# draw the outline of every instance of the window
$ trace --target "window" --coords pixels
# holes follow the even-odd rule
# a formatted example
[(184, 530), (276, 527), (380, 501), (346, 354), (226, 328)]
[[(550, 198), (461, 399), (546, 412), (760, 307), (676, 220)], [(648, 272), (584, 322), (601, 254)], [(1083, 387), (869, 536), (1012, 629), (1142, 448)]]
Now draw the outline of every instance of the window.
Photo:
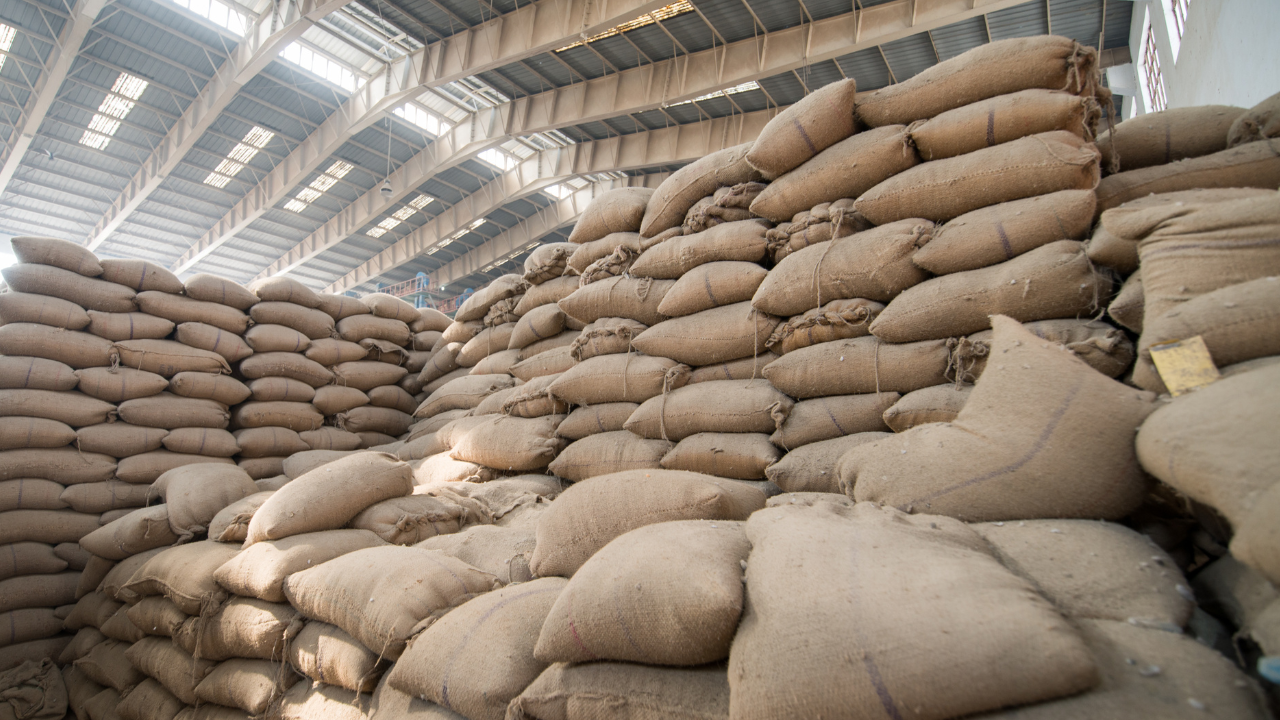
[(214, 0), (171, 0), (174, 4), (189, 10), (240, 37), (245, 35), (249, 23), (248, 18), (232, 5), (227, 4)]
[(299, 214), (308, 208), (309, 204), (320, 198), (324, 192), (335, 185), (337, 181), (345, 177), (355, 167), (350, 163), (339, 160), (332, 163), (325, 171), (311, 181), (308, 186), (302, 188), (296, 193), (294, 198), (285, 203), (284, 208)]
[(1140, 82), (1142, 86), (1149, 111), (1154, 112), (1164, 111), (1167, 107), (1167, 100), (1159, 58), (1153, 30), (1148, 15), (1144, 24), (1143, 41), (1141, 55)]
[(203, 182), (217, 188), (224, 188), (236, 174), (242, 170), (274, 136), (274, 132), (254, 125), (251, 130), (245, 135), (241, 142), (235, 145), (224, 160), (205, 178)]
[(707, 100), (719, 97), (725, 97), (735, 94), (759, 89), (760, 87), (756, 81), (749, 81), (733, 87), (703, 95), (690, 100), (672, 104), (671, 107)]
[(433, 114), (413, 103), (408, 103), (394, 109), (393, 114), (426, 131), (433, 136), (438, 136), (449, 130), (449, 124), (440, 120)]
[(4, 24), (0, 24), (0, 53), (0, 67), (2, 69), (7, 58), (7, 52), (11, 49), (13, 41), (16, 35), (16, 28)]
[(503, 171), (510, 170), (516, 166), (518, 162), (515, 158), (496, 148), (491, 148), (478, 154), (478, 158), (489, 165)]
[(356, 76), (354, 72), (343, 64), (320, 53), (298, 42), (294, 42), (287, 46), (280, 54), (284, 59), (333, 84), (349, 92), (354, 91), (357, 85)]
[(1189, 8), (1190, 0), (1161, 0), (1164, 11), (1165, 20), (1170, 42), (1172, 56), (1176, 64), (1180, 50), (1180, 45), (1185, 33)]
[(398, 226), (435, 199), (429, 196), (420, 194), (406, 205), (400, 208), (365, 233), (369, 237), (378, 238)]
[(136, 101), (146, 89), (149, 83), (141, 78), (127, 73), (120, 73), (109, 92), (90, 121), (79, 142), (89, 147), (99, 150), (105, 149), (125, 118), (133, 108)]

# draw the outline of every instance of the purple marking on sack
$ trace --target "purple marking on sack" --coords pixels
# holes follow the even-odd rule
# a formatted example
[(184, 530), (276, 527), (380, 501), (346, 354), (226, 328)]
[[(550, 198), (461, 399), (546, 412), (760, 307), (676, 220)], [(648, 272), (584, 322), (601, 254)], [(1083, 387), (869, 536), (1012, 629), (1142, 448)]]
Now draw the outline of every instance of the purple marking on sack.
[(794, 119), (791, 121), (812, 153), (816, 155), (819, 151), (814, 144), (801, 124), (798, 119)]

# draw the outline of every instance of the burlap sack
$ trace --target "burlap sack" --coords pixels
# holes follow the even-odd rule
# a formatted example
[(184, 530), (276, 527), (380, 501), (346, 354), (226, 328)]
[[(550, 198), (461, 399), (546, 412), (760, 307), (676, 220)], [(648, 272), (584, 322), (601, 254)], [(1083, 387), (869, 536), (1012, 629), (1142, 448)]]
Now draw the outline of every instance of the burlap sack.
[(324, 311), (286, 302), (260, 302), (249, 309), (249, 315), (255, 324), (274, 324), (286, 326), (302, 333), (312, 340), (334, 337), (337, 333), (335, 320)]
[(455, 460), (474, 463), (501, 470), (533, 471), (545, 468), (562, 448), (565, 443), (555, 435), (555, 429), (564, 415), (549, 415), (531, 419), (503, 416), (497, 416), (480, 423), (465, 435), (454, 447), (449, 456)]
[(184, 624), (189, 620), (188, 616), (179, 609), (175, 603), (161, 596), (149, 596), (132, 605), (126, 605), (126, 616), (147, 634), (170, 637), (181, 632)]
[(766, 344), (769, 349), (782, 354), (823, 342), (860, 337), (869, 334), (868, 327), (884, 306), (876, 302), (859, 298), (855, 299), (836, 300), (793, 317), (776, 327)]
[(492, 327), (487, 327), (466, 343), (460, 348), (455, 358), (457, 365), (464, 368), (469, 368), (474, 366), (488, 355), (506, 350), (516, 325), (513, 321)]
[(242, 458), (235, 463), (252, 477), (260, 490), (277, 489), (283, 482), (272, 480), (283, 475), (283, 463), (286, 458), (282, 457), (265, 457), (261, 458)]
[(889, 436), (886, 432), (873, 431), (856, 433), (812, 442), (791, 450), (765, 470), (766, 477), (786, 493), (840, 493), (838, 467), (840, 458), (851, 448)]
[(675, 282), (670, 280), (655, 280), (650, 278), (615, 277), (582, 287), (559, 302), (560, 308), (571, 318), (583, 323), (592, 323), (603, 318), (627, 318), (646, 325), (652, 325), (666, 318), (656, 309)]
[(338, 335), (342, 340), (358, 343), (367, 339), (375, 339), (387, 341), (400, 346), (408, 345), (412, 335), (406, 323), (400, 320), (379, 317), (372, 314), (368, 315), (355, 315), (337, 322), (336, 329)]
[(499, 412), (516, 417), (525, 418), (534, 418), (554, 414), (563, 415), (568, 412), (568, 404), (551, 394), (547, 388), (562, 375), (558, 373), (542, 376), (532, 379), (514, 390), (499, 407)]
[(254, 326), (244, 333), (244, 341), (256, 352), (291, 352), (300, 353), (306, 351), (312, 342), (307, 336), (291, 328), (281, 325), (262, 324)]
[(226, 359), (217, 353), (184, 345), (178, 342), (169, 340), (121, 340), (111, 346), (111, 352), (118, 353), (121, 365), (154, 373), (171, 378), (181, 372), (192, 372), (216, 374), (221, 373), (230, 373), (230, 367)]
[(469, 601), (426, 629), (405, 652), (406, 662), (398, 663), (389, 674), (388, 683), (404, 692), (425, 698), (477, 720), (503, 720), (507, 705), (545, 669), (547, 663), (533, 657), (539, 630), (567, 581), (560, 578), (542, 578), (501, 589)]
[(412, 494), (412, 469), (392, 455), (372, 452), (362, 452), (343, 457), (304, 474), (272, 495), (254, 515), (249, 527), (245, 547), (264, 540), (277, 540), (294, 535), (341, 528), (363, 509), (383, 500)]
[(195, 696), (200, 702), (236, 708), (252, 716), (261, 716), (279, 699), (288, 688), (297, 685), (305, 686), (287, 665), (266, 660), (234, 658), (216, 665), (195, 687)]
[[(1118, 378), (1132, 365), (1135, 353), (1133, 345), (1124, 332), (1104, 322), (1084, 319), (1061, 319), (1025, 323), (1024, 328), (1039, 338), (1065, 347), (1096, 370), (1111, 378)], [(993, 334), (990, 329), (972, 335), (958, 344), (954, 353), (953, 371), (963, 382), (975, 382), (989, 363)]]
[[(569, 275), (582, 275), (590, 266), (603, 259), (608, 257), (621, 248), (625, 248), (631, 253), (638, 256), (647, 246), (646, 241), (636, 232), (618, 232), (606, 235), (596, 240), (577, 245), (567, 261), (565, 273)], [(524, 314), (517, 306), (517, 314)], [(528, 304), (522, 298), (521, 305)], [(578, 283), (574, 283), (574, 288), (578, 287)], [(531, 304), (525, 311), (532, 308)]]
[[(29, 356), (63, 363), (72, 368), (104, 367), (111, 364), (115, 346), (109, 341), (93, 335), (34, 323), (11, 323), (0, 327), (0, 354), (11, 356)], [(162, 342), (158, 341), (132, 341), (137, 342)]]
[[(79, 427), (114, 421), (117, 407), (111, 403), (89, 397), (82, 393), (23, 389), (0, 390), (0, 417), (36, 419), (41, 418), (51, 421), (65, 429), (67, 425)], [(49, 445), (24, 445), (20, 435), (9, 435), (5, 441), (16, 443), (20, 446), (40, 447)], [(50, 428), (50, 438), (64, 435), (66, 431)], [(39, 440), (39, 436), (33, 435), (32, 440)]]
[(4, 622), (0, 634), (0, 647), (6, 647), (17, 644), (44, 639), (57, 635), (63, 631), (63, 621), (55, 613), (54, 608), (24, 608), (0, 614), (0, 622)]
[(1102, 116), (1102, 110), (1094, 97), (1077, 95), (1055, 89), (1028, 89), (953, 109), (934, 117), (914, 122), (909, 129), (911, 140), (925, 161), (949, 158), (1036, 134), (1060, 130), (1071, 132), (1087, 141), (1093, 140), (1097, 123)]
[(523, 293), (528, 284), (519, 274), (505, 274), (479, 289), (462, 303), (455, 314), (455, 322), (463, 323), (480, 320), (486, 315), (495, 302)]
[(676, 520), (742, 520), (765, 505), (765, 493), (744, 483), (684, 471), (662, 470), (636, 470), (600, 476), (572, 485), (553, 502), (543, 514), (537, 528), (537, 544), (530, 566), (536, 576), (571, 576), (592, 556), (616, 537), (642, 526)]
[(136, 669), (125, 655), (128, 645), (114, 640), (107, 640), (89, 651), (85, 656), (75, 661), (74, 666), (92, 680), (104, 686), (120, 691), (127, 689), (141, 682), (146, 676)]
[(966, 335), (987, 328), (989, 316), (999, 314), (1024, 322), (1097, 314), (1100, 301), (1111, 293), (1111, 279), (1095, 271), (1084, 252), (1083, 245), (1077, 241), (1063, 240), (1054, 242), (992, 267), (952, 274), (929, 280), (905, 291), (884, 308), (869, 328), (874, 335), (888, 342), (905, 343)]
[(82, 329), (90, 324), (90, 317), (83, 308), (71, 302), (50, 296), (31, 294), (11, 291), (0, 295), (0, 321), (6, 324), (15, 323), (34, 323), (74, 330)]
[[(1135, 333), (1141, 334), (1143, 330), (1144, 296), (1140, 270), (1135, 272), (1126, 279), (1107, 309), (1107, 313), (1114, 322)], [(1181, 335), (1178, 337), (1190, 337), (1190, 335)]]
[(384, 362), (366, 361), (357, 361), (338, 364), (331, 368), (334, 383), (354, 388), (367, 392), (378, 386), (387, 385), (393, 385), (401, 380), (408, 372), (406, 368)]
[(242, 382), (230, 377), (197, 372), (176, 373), (169, 381), (169, 390), (177, 396), (210, 399), (228, 406), (239, 404), (250, 397), (252, 393)]
[(23, 388), (53, 390), (70, 390), (76, 387), (78, 380), (69, 366), (57, 361), (35, 357), (16, 357), (0, 355), (0, 387), (9, 388)]
[(362, 296), (359, 301), (368, 307), (373, 315), (379, 318), (396, 320), (407, 324), (421, 320), (422, 316), (417, 308), (411, 303), (401, 298), (385, 293), (370, 293)]
[(196, 323), (212, 326), (237, 335), (243, 335), (248, 327), (249, 318), (244, 312), (222, 304), (191, 299), (185, 296), (156, 291), (144, 291), (137, 294), (136, 301), (140, 310), (145, 313), (171, 321), (175, 324)]
[(579, 286), (579, 279), (575, 276), (569, 275), (550, 280), (528, 288), (514, 309), (515, 314), (522, 316), (534, 308), (542, 305), (556, 303), (576, 290)]
[(103, 271), (101, 279), (129, 287), (138, 292), (154, 290), (174, 294), (181, 294), (185, 291), (182, 282), (170, 271), (154, 262), (138, 259), (105, 259), (99, 261)]
[(435, 330), (431, 330), (415, 333), (411, 339), (411, 348), (415, 351), (431, 351), (442, 340), (443, 336), (442, 332)]
[(219, 303), (241, 310), (247, 310), (259, 302), (258, 297), (239, 284), (221, 277), (209, 274), (202, 273), (191, 276), (184, 283), (185, 294), (193, 299)]
[(31, 236), (20, 236), (11, 238), (11, 247), (19, 263), (29, 263), (57, 267), (88, 278), (95, 278), (103, 274), (103, 268), (97, 258), (89, 249), (75, 242), (51, 237)]
[(1146, 490), (1129, 435), (1154, 408), (1153, 396), (1130, 389), (1095, 371), (1064, 348), (1049, 345), (1009, 318), (995, 315), (992, 356), (1000, 359), (979, 380), (963, 409), (952, 423), (922, 425), (905, 433), (851, 450), (841, 461), (841, 488), (856, 500), (886, 503), (911, 511), (940, 513), (972, 521), (1076, 517), (1110, 519), (1123, 517), (1138, 506)]
[(392, 688), (385, 673), (372, 697), (368, 720), (466, 720), (463, 716), (430, 702)]
[[(107, 455), (111, 457), (126, 457), (160, 449), (168, 431), (162, 429), (137, 426), (122, 422), (106, 423), (77, 429), (77, 447), (83, 453)], [(94, 477), (87, 477), (78, 481), (87, 482), (108, 478)], [(70, 485), (71, 479), (61, 477), (59, 481)], [(2, 466), (5, 456), (0, 456), (0, 464)], [(111, 459), (113, 473), (115, 461)]]
[(1268, 138), (1280, 136), (1280, 103), (1280, 97), (1274, 95), (1265, 99), (1242, 114), (1233, 122), (1228, 133), (1228, 145), (1231, 147)]
[[(573, 367), (575, 363), (570, 344), (546, 350), (529, 356), (510, 365), (507, 373), (525, 382), (554, 375), (558, 375)], [(516, 351), (523, 355), (525, 351)]]
[(844, 395), (893, 392), (904, 393), (947, 382), (951, 356), (947, 341), (937, 340), (900, 344), (887, 344), (874, 336), (823, 343), (789, 353), (765, 367), (762, 373), (775, 387), (794, 398), (803, 399), (838, 394)]
[(89, 325), (84, 330), (92, 334), (114, 342), (125, 340), (148, 339), (164, 339), (174, 330), (174, 323), (168, 320), (140, 312), (122, 313), (106, 313), (90, 310), (87, 314), (90, 319)]
[(547, 304), (531, 310), (522, 317), (513, 330), (508, 349), (519, 349), (538, 341), (552, 337), (563, 331), (566, 317), (556, 304)]
[(88, 593), (78, 600), (72, 610), (65, 619), (65, 624), (68, 630), (77, 630), (87, 627), (96, 628), (110, 618), (125, 603), (117, 602), (105, 589)]
[(565, 447), (547, 469), (557, 477), (576, 482), (593, 477), (622, 471), (660, 468), (662, 458), (674, 447), (673, 443), (663, 440), (644, 439), (624, 430), (594, 433)]
[(492, 513), (482, 503), (446, 490), (442, 490), (434, 495), (417, 494), (383, 501), (366, 508), (352, 519), (349, 527), (369, 530), (388, 542), (397, 545), (412, 545), (437, 535), (456, 533), (467, 526), (492, 523)]
[(0, 581), (0, 613), (5, 613), (26, 608), (52, 608), (74, 603), (77, 584), (80, 576), (80, 572), (62, 572), (52, 574), (19, 576)]
[(536, 341), (519, 350), (518, 360), (522, 361), (530, 359), (537, 355), (553, 349), (570, 347), (576, 339), (580, 332), (586, 325), (566, 316), (566, 329), (562, 332), (542, 340)]
[(707, 432), (692, 435), (683, 439), (661, 458), (661, 467), (671, 470), (684, 470), (722, 477), (746, 480), (765, 480), (765, 468), (778, 461), (782, 454), (770, 441), (769, 436), (763, 433), (725, 433)]
[(677, 441), (699, 432), (772, 432), (781, 427), (794, 401), (773, 387), (766, 379), (753, 380), (709, 381), (671, 390), (642, 403), (625, 425), (626, 429), (643, 437)]
[(3, 268), (0, 273), (12, 291), (49, 295), (71, 302), (87, 310), (96, 310), (101, 312), (128, 313), (137, 309), (135, 302), (136, 293), (128, 287), (81, 275), (75, 272), (51, 265), (28, 263), (19, 263)]
[[(345, 362), (361, 360), (365, 358), (368, 352), (365, 348), (355, 343), (335, 338), (324, 338), (311, 341), (304, 354), (309, 359), (327, 367)], [(268, 326), (272, 327), (284, 327), (282, 326)]]
[(371, 389), (368, 394), (371, 406), (386, 408), (393, 408), (405, 413), (412, 413), (419, 403), (406, 391), (401, 386), (389, 385)]
[(1096, 203), (1094, 193), (1089, 190), (1066, 190), (978, 209), (951, 220), (936, 230), (926, 244), (912, 256), (912, 262), (936, 276), (986, 267), (1010, 260), (1021, 254), (1057, 240), (1083, 240), (1088, 237)]
[(769, 225), (763, 221), (754, 219), (721, 224), (702, 232), (672, 239), (649, 248), (631, 266), (629, 274), (644, 278), (675, 279), (705, 263), (721, 261), (735, 261), (758, 262), (764, 258), (766, 247), (764, 235)]
[[(422, 541), (417, 547), (442, 552), (496, 576), (502, 583), (525, 582), (533, 578), (529, 568), (529, 559), (536, 544), (533, 527), (524, 528), (502, 527), (495, 525), (477, 525), (466, 528), (458, 533), (438, 536)], [(502, 511), (502, 516), (507, 517), (523, 508), (532, 507), (545, 508), (548, 501), (546, 496), (529, 493), (523, 490), (509, 496), (499, 496), (500, 485), (520, 483), (519, 479), (500, 481), (489, 483), (460, 483), (460, 487), (475, 495), (481, 495), (495, 512)], [(557, 489), (559, 481), (548, 477)]]
[(168, 433), (162, 442), (164, 448), (172, 452), (182, 454), (195, 454), (228, 458), (241, 452), (235, 436), (225, 430), (213, 428), (189, 428), (177, 428)]
[(183, 397), (166, 392), (151, 396), (133, 399), (120, 403), (117, 410), (120, 420), (134, 425), (157, 428), (198, 427), (225, 428), (231, 415), (223, 404), (211, 399)]
[(874, 127), (898, 123), (905, 124), (939, 115), (947, 111), (990, 98), (1032, 88), (1062, 90), (1084, 96), (1091, 95), (1100, 84), (1097, 66), (1097, 52), (1068, 38), (1056, 36), (1034, 36), (1002, 40), (985, 44), (942, 62), (906, 80), (863, 95), (857, 101), (856, 115), (864, 124)]
[(317, 389), (312, 404), (324, 415), (334, 415), (369, 403), (368, 395), (354, 388), (338, 386), (325, 386)]
[(185, 622), (173, 635), (175, 642), (196, 658), (219, 661), (235, 658), (279, 659), (285, 654), (286, 634), (298, 613), (288, 604), (272, 603), (250, 598), (234, 598), (210, 615)]
[(386, 546), (355, 551), (335, 560), (291, 575), (284, 581), (284, 589), (290, 603), (306, 617), (339, 626), (368, 648), (388, 658), (399, 659), (407, 640), (420, 622), (497, 586), (496, 578), (449, 557), (417, 548)]
[(376, 653), (369, 650), (338, 627), (323, 622), (309, 622), (290, 642), (286, 659), (298, 673), (318, 682), (357, 692), (373, 692), (387, 666)]
[(659, 314), (671, 317), (680, 317), (724, 305), (749, 300), (766, 276), (767, 271), (754, 262), (734, 261), (719, 261), (702, 264), (681, 276), (666, 294), (658, 307)]
[(1280, 139), (1271, 139), (1239, 146), (1197, 158), (1190, 158), (1163, 165), (1118, 173), (1103, 179), (1096, 189), (1099, 214), (1138, 198), (1149, 195), (1197, 189), (1234, 188), (1257, 188), (1273, 190), (1280, 187)]
[(647, 326), (634, 320), (623, 318), (601, 318), (586, 325), (570, 345), (570, 354), (575, 360), (584, 361), (595, 356), (629, 352), (632, 338), (644, 331)]
[(1221, 105), (1205, 105), (1170, 109), (1131, 118), (1100, 134), (1097, 141), (1098, 148), (1102, 153), (1104, 166), (1116, 172), (1133, 170), (1216, 153), (1228, 148), (1228, 133), (1236, 121), (1246, 112), (1244, 108)]
[(648, 202), (639, 231), (645, 238), (651, 238), (680, 225), (689, 209), (700, 199), (712, 194), (717, 188), (758, 180), (762, 177), (745, 159), (753, 144), (747, 143), (708, 154), (670, 175), (653, 193)]
[(223, 508), (256, 492), (256, 487), (244, 471), (233, 465), (209, 464), (195, 464), (170, 470), (158, 477), (152, 487), (154, 494), (162, 499), (168, 507), (168, 516), (171, 528), (181, 541), (189, 541), (194, 535), (206, 532), (212, 520)]
[(49, 479), (67, 485), (108, 480), (114, 474), (117, 464), (112, 457), (91, 451), (65, 447), (44, 449), (39, 448), (4, 451), (0, 453), (0, 480), (27, 478)]
[(200, 615), (205, 604), (224, 601), (228, 594), (214, 581), (214, 572), (241, 551), (236, 546), (210, 541), (200, 541), (168, 548), (150, 559), (133, 575), (123, 589), (139, 597), (162, 595), (172, 601), (187, 615)]
[(921, 160), (911, 146), (904, 126), (894, 125), (856, 134), (830, 146), (802, 165), (776, 179), (751, 203), (751, 211), (774, 222), (783, 222), (819, 203), (858, 197), (876, 185), (918, 164)]
[(73, 372), (78, 380), (77, 388), (80, 392), (110, 403), (118, 403), (126, 400), (158, 394), (169, 386), (169, 381), (159, 375), (130, 368), (119, 367), (114, 369), (104, 368), (88, 368)]
[(926, 243), (934, 230), (933, 224), (924, 220), (908, 219), (832, 241), (811, 246), (787, 256), (771, 271), (753, 296), (752, 303), (758, 310), (783, 317), (798, 315), (836, 299), (863, 298), (887, 303), (904, 290), (925, 280), (928, 275), (910, 261), (917, 248)]
[(900, 400), (884, 412), (883, 420), (895, 432), (904, 432), (914, 427), (928, 423), (943, 423), (953, 421), (964, 406), (972, 390), (971, 386), (950, 383), (921, 389), (904, 395)]
[(613, 402), (642, 402), (663, 393), (664, 387), (670, 390), (683, 386), (688, 380), (688, 367), (668, 358), (631, 353), (602, 355), (584, 360), (561, 374), (549, 388), (552, 394), (573, 405), (590, 405)]
[(25, 541), (31, 541), (52, 544), (67, 542), (77, 542), (98, 529), (94, 519), (96, 515), (64, 510), (17, 509), (3, 513), (2, 517), (6, 525), (0, 533), (0, 544), (10, 544)]
[(263, 302), (289, 302), (309, 308), (316, 308), (320, 306), (320, 298), (316, 293), (292, 277), (281, 276), (260, 279), (249, 284), (248, 289), (256, 295)]
[(267, 491), (253, 493), (228, 504), (217, 512), (208, 524), (208, 539), (218, 542), (242, 543), (247, 536), (248, 525), (253, 515), (274, 491)]
[(177, 453), (162, 449), (124, 458), (119, 461), (116, 471), (116, 477), (124, 482), (150, 484), (166, 471), (186, 465), (207, 463), (234, 464), (230, 458)]
[(1054, 131), (1027, 137), (953, 158), (925, 163), (886, 180), (859, 197), (855, 204), (856, 209), (873, 223), (881, 225), (905, 218), (924, 218), (938, 222), (944, 222), (983, 207), (1063, 190), (1090, 189), (1098, 186), (1100, 174), (1098, 152), (1092, 144), (1067, 131)]
[(349, 451), (327, 450), (314, 450), (306, 452), (294, 454), (284, 461), (283, 465), (284, 471), (290, 479), (295, 479), (312, 470), (341, 458), (355, 454)]
[(724, 664), (692, 668), (674, 668), (622, 663), (600, 662), (579, 664), (556, 663), (550, 666), (511, 703), (508, 712), (512, 720), (578, 720), (582, 718), (617, 716), (640, 720), (662, 720), (668, 718), (729, 718), (729, 690)]
[(239, 366), (240, 373), (246, 378), (255, 379), (266, 377), (286, 377), (303, 382), (314, 387), (319, 387), (335, 381), (335, 373), (300, 353), (269, 352), (256, 354), (242, 361)]
[(414, 482), (416, 486), (426, 486), (452, 482), (486, 482), (495, 478), (497, 474), (494, 470), (475, 463), (455, 460), (451, 458), (447, 451), (414, 462)]
[(673, 359), (678, 362), (699, 366), (726, 362), (757, 354), (765, 350), (765, 343), (779, 323), (779, 319), (757, 310), (746, 300), (658, 323), (634, 338), (632, 342), (635, 348), (648, 355)]
[[(1149, 347), (1176, 340), (1200, 336), (1208, 348), (1215, 364), (1221, 367), (1258, 358), (1280, 355), (1280, 349), (1277, 345), (1277, 303), (1280, 298), (1280, 279), (1273, 276), (1233, 285), (1196, 297), (1150, 320), (1150, 326), (1143, 325), (1142, 341)], [(1143, 360), (1150, 362), (1148, 349)]]
[(186, 707), (184, 703), (166, 689), (156, 680), (148, 678), (124, 695), (116, 710), (121, 720), (150, 720), (154, 718), (165, 718), (170, 720)]
[(525, 259), (523, 279), (532, 285), (537, 285), (560, 276), (564, 273), (568, 259), (576, 250), (578, 246), (572, 243), (551, 243), (539, 246)]
[(304, 431), (297, 434), (299, 440), (307, 445), (310, 449), (321, 450), (349, 451), (358, 449), (360, 444), (360, 436), (332, 427), (324, 427), (313, 430)]
[(247, 548), (215, 571), (214, 578), (220, 586), (239, 596), (259, 598), (268, 602), (282, 603), (287, 601), (283, 589), (284, 579), (292, 574), (354, 551), (386, 545), (384, 541), (371, 532), (363, 530), (333, 530), (297, 535), (277, 541), (264, 541)]
[[(557, 428), (557, 435), (572, 440), (579, 440), (595, 434), (622, 430), (626, 421), (639, 406), (637, 402), (608, 402), (574, 408)], [(561, 456), (568, 451), (567, 447)]]
[[(1094, 661), (1076, 629), (1028, 583), (1004, 569), (975, 531), (947, 517), (910, 517), (890, 508), (864, 504), (851, 507), (819, 502), (812, 506), (777, 506), (755, 514), (745, 527), (753, 551), (746, 569), (747, 607), (729, 657), (732, 718), (815, 717), (837, 715), (945, 718), (1072, 695), (1099, 683)], [(925, 654), (903, 638), (916, 632), (934, 638)], [(860, 672), (852, 673), (829, 659), (854, 652)], [(854, 617), (846, 604), (830, 602), (832, 596), (846, 599), (860, 608)], [(964, 609), (964, 621), (942, 608)]]
[(0, 667), (10, 669), (20, 666), (24, 661), (41, 662), (45, 659), (58, 656), (65, 649), (72, 639), (70, 635), (63, 634), (50, 638), (18, 644), (0, 650)]
[(47, 509), (52, 510), (66, 508), (70, 505), (59, 497), (67, 490), (63, 485), (49, 480), (41, 479), (18, 479), (14, 480), (0, 481), (0, 511), (6, 511), (22, 509)]
[(449, 382), (439, 389), (431, 393), (414, 412), (414, 416), (419, 418), (430, 417), (449, 410), (474, 408), (484, 399), (495, 392), (516, 386), (514, 378), (495, 375), (481, 375), (479, 376), (465, 376)]
[(291, 378), (270, 376), (250, 381), (247, 386), (250, 389), (252, 400), (264, 402), (275, 401), (300, 402), (310, 402), (315, 398), (316, 389), (308, 384)]
[(852, 78), (831, 83), (808, 95), (798, 102), (784, 109), (763, 128), (746, 156), (749, 164), (763, 174), (766, 179), (774, 179), (799, 167), (829, 147), (853, 134), (856, 130), (853, 108), (857, 85)]
[(612, 233), (629, 232), (638, 231), (650, 199), (654, 194), (653, 188), (631, 187), (611, 190), (592, 200), (574, 226), (568, 239), (569, 243), (582, 244), (592, 242)]

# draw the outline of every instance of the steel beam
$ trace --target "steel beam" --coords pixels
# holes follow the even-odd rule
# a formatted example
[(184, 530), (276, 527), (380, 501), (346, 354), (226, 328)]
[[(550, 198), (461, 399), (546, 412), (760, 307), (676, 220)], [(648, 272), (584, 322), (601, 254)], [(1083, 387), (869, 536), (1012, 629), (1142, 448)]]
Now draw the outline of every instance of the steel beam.
[(25, 155), (58, 93), (88, 33), (92, 28), (98, 15), (106, 4), (106, 0), (81, 0), (64, 26), (44, 65), (44, 70), (35, 84), (31, 96), (23, 110), (22, 122), (0, 165), (0, 195), (4, 192)]

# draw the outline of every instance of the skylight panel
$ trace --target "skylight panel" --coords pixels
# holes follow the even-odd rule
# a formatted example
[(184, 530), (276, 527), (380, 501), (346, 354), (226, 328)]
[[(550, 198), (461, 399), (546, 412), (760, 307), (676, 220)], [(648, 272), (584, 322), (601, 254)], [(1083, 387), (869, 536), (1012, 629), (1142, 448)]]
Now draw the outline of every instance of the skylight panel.
[(253, 126), (240, 143), (236, 144), (223, 161), (204, 179), (203, 183), (219, 188), (223, 188), (229, 183), (230, 179), (242, 171), (245, 167), (273, 137), (275, 133), (257, 126)]
[(217, 0), (170, 0), (175, 4), (200, 16), (240, 37), (245, 35), (248, 25), (248, 18), (235, 7)]
[(754, 90), (761, 89), (756, 81), (749, 81), (730, 88), (699, 96), (693, 99), (672, 104), (668, 107), (673, 107), (717, 98)]
[(509, 170), (515, 167), (519, 163), (516, 159), (497, 148), (491, 148), (478, 154), (478, 158), (487, 164), (500, 170)]
[(344, 64), (297, 42), (293, 42), (280, 52), (280, 56), (287, 61), (349, 92), (355, 91), (357, 85), (357, 78), (355, 72)]
[(91, 119), (79, 143), (100, 150), (105, 149), (120, 126), (122, 121), (135, 106), (135, 102), (145, 90), (149, 83), (142, 78), (125, 73), (121, 73)]
[(285, 209), (292, 211), (296, 213), (300, 213), (305, 210), (308, 206), (307, 204), (295, 199), (292, 199), (284, 204)]
[(385, 234), (388, 231), (386, 229), (379, 227), (375, 227), (366, 232), (366, 235), (374, 238), (378, 238)]
[(300, 213), (307, 208), (309, 204), (320, 198), (322, 194), (334, 186), (339, 180), (347, 175), (355, 167), (350, 163), (338, 160), (330, 165), (325, 171), (314, 179), (308, 186), (301, 189), (296, 193), (295, 198), (286, 203), (284, 207), (294, 212)]
[(327, 174), (339, 179), (343, 178), (355, 167), (351, 164), (340, 160), (334, 162), (325, 172)]
[(393, 114), (434, 136), (438, 136), (449, 129), (449, 125), (439, 119), (433, 114), (413, 103), (407, 103), (394, 109)]
[(690, 0), (679, 0), (677, 2), (664, 6), (631, 21), (617, 25), (598, 34), (558, 49), (554, 52), (561, 52), (593, 42), (663, 21), (694, 10)]
[(417, 212), (415, 208), (408, 206), (404, 206), (391, 215), (398, 220), (406, 220)]
[(430, 203), (435, 199), (425, 194), (421, 194), (408, 203), (413, 207), (420, 210)]
[(16, 29), (8, 25), (0, 23), (0, 68), (3, 68), (5, 62), (8, 56), (8, 51), (11, 49), (13, 41), (16, 35)]

